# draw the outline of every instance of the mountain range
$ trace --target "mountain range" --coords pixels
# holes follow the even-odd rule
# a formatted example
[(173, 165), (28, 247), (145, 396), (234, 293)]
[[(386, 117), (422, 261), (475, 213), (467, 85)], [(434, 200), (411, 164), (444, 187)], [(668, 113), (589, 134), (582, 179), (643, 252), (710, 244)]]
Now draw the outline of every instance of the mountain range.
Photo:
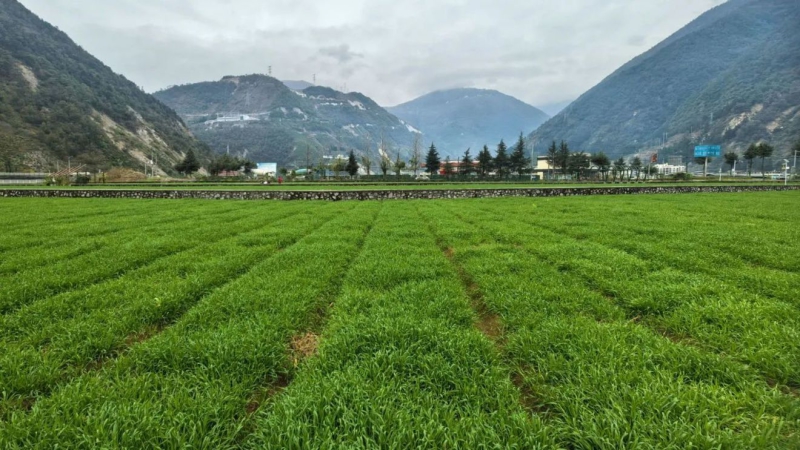
[[(377, 156), (378, 146), (391, 153), (395, 150), (407, 153), (418, 131), (386, 111), (371, 99), (360, 93), (343, 93), (327, 87), (313, 86), (293, 91), (283, 82), (265, 75), (242, 76), (227, 76), (220, 80), (172, 87), (155, 93), (155, 97), (178, 112), (186, 121), (193, 133), (218, 152), (232, 151), (258, 161), (276, 162), (280, 165), (304, 165), (317, 162), (324, 155), (342, 154), (352, 149)], [(303, 83), (290, 83), (299, 89)]]
[(59, 161), (70, 161), (74, 166), (85, 165), (90, 169), (101, 169), (115, 166), (142, 167), (147, 160), (157, 159), (164, 172), (172, 172), (171, 167), (192, 149), (203, 162), (210, 154), (208, 148), (194, 138), (176, 113), (123, 77), (115, 73), (72, 41), (67, 35), (36, 16), (15, 0), (0, 0), (0, 171), (36, 170), (43, 171), (55, 169)]
[(401, 119), (423, 131), (426, 142), (434, 142), (442, 155), (454, 158), (460, 157), (468, 147), (476, 154), (485, 144), (493, 148), (503, 138), (507, 142), (516, 140), (521, 133), (527, 133), (535, 129), (550, 117), (544, 112), (515, 98), (494, 90), (472, 89), (453, 89), (433, 92), (403, 104), (386, 109)]
[(342, 92), (303, 81), (281, 81), (265, 75), (228, 76), (216, 81), (177, 86), (149, 95), (82, 49), (64, 33), (34, 15), (16, 0), (0, 0), (0, 171), (34, 170), (47, 171), (66, 161), (96, 170), (119, 166), (139, 168), (156, 159), (163, 173), (174, 173), (172, 168), (190, 149), (205, 163), (216, 153), (230, 151), (253, 160), (299, 166), (316, 162), (325, 155), (343, 154), (351, 149), (376, 156), (376, 148), (406, 156), (415, 139), (436, 143), (442, 157), (459, 158), (467, 148), (494, 147), (501, 138), (510, 143), (522, 132), (531, 132), (529, 139), (539, 150), (554, 141), (567, 141), (573, 149), (592, 152), (603, 151), (614, 157), (659, 150), (661, 156), (678, 155), (689, 159), (696, 144), (721, 144), (728, 150), (741, 151), (753, 142), (770, 141), (784, 157), (800, 134), (800, 0), (731, 0), (711, 10), (648, 51), (630, 61), (550, 119), (544, 112), (500, 92), (476, 89), (456, 89), (434, 92), (393, 108), (383, 108), (363, 94)]
[(666, 144), (662, 154), (691, 157), (693, 146), (703, 143), (724, 145), (725, 149), (741, 152), (754, 141), (770, 141), (783, 155), (800, 136), (800, 0), (731, 0), (704, 14), (650, 50), (624, 65), (530, 135), (538, 149), (555, 140), (565, 140), (575, 149), (592, 152), (604, 151), (614, 157), (659, 148), (665, 139)]

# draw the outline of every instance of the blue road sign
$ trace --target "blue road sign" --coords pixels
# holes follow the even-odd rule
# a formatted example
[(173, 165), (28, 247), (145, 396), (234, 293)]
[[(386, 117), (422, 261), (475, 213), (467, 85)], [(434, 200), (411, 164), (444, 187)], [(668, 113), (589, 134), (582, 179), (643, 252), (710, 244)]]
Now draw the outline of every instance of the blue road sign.
[(695, 157), (699, 158), (710, 157), (717, 157), (721, 156), (721, 146), (717, 145), (705, 145), (701, 146), (695, 146)]

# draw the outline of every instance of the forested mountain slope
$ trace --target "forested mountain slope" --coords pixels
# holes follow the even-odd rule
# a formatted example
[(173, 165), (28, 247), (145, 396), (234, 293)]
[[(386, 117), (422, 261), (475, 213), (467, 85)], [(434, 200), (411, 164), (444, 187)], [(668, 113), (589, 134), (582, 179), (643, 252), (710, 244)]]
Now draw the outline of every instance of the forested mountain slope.
[(700, 143), (723, 144), (727, 149), (740, 151), (754, 141), (769, 140), (783, 155), (800, 136), (800, 0), (732, 0), (709, 11), (652, 49), (622, 67), (534, 132), (532, 136), (538, 147), (555, 140), (567, 140), (573, 148), (588, 151), (604, 151), (615, 157), (657, 146), (666, 132), (668, 142), (666, 154), (689, 156), (694, 145)]
[(177, 86), (155, 93), (156, 97), (180, 113), (197, 136), (219, 152), (229, 151), (255, 160), (302, 167), (308, 162), (316, 164), (320, 157), (346, 153), (351, 149), (361, 152), (369, 152), (375, 157), (382, 140), (387, 150), (399, 150), (405, 153), (414, 140), (415, 130), (360, 93), (343, 93), (327, 87), (312, 86), (299, 91), (292, 90), (279, 80), (265, 75), (228, 76), (219, 81)]
[(208, 149), (193, 137), (176, 113), (106, 66), (73, 42), (67, 35), (36, 16), (15, 0), (0, 0), (0, 171), (38, 170), (47, 171), (70, 159), (74, 165), (86, 164), (91, 170), (123, 165), (140, 169), (144, 160), (157, 159), (163, 170), (168, 172), (192, 148), (201, 160), (207, 156)]

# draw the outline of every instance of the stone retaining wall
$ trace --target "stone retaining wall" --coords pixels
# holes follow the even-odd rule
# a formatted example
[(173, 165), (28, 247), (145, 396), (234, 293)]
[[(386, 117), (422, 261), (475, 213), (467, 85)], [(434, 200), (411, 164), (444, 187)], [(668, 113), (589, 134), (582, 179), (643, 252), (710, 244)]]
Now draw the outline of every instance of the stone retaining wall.
[(602, 195), (671, 194), (690, 193), (728, 193), (800, 190), (800, 186), (668, 186), (569, 188), (452, 189), (448, 190), (372, 190), (346, 191), (213, 191), (191, 190), (93, 190), (23, 189), (0, 189), (0, 197), (76, 198), (174, 199), (245, 200), (321, 200), (325, 201), (435, 199), (516, 197), (548, 197)]

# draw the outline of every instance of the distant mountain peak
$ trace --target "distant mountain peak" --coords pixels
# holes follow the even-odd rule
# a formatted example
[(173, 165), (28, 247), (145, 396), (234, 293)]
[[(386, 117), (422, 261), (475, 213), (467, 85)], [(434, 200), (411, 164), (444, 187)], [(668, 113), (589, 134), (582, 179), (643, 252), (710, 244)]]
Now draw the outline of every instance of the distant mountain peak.
[(494, 148), (501, 139), (512, 141), (522, 133), (526, 134), (537, 127), (550, 117), (544, 112), (513, 97), (495, 90), (474, 88), (454, 88), (434, 91), (409, 102), (388, 109), (410, 125), (423, 131), (426, 141), (434, 141), (441, 154), (453, 158), (461, 156), (467, 148), (477, 149), (487, 145)]

